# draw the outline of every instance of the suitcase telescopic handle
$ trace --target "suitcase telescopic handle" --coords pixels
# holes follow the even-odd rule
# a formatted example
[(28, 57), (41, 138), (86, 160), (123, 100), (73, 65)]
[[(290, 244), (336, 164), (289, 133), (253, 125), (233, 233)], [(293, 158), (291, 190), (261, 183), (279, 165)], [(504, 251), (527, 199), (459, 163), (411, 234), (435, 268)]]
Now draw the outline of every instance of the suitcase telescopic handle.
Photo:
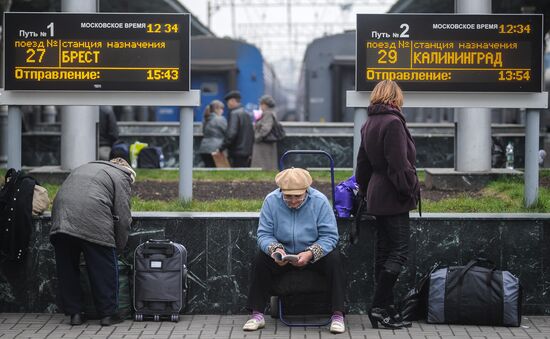
[(150, 239), (146, 242), (155, 243), (172, 243), (172, 241), (167, 239)]
[(334, 171), (334, 161), (331, 155), (325, 151), (319, 150), (289, 150), (284, 153), (281, 157), (279, 161), (279, 170), (282, 171), (284, 167), (284, 160), (288, 155), (295, 154), (317, 154), (326, 156), (330, 160), (331, 183), (332, 193), (331, 191), (332, 202), (334, 205), (335, 201), (335, 194)]

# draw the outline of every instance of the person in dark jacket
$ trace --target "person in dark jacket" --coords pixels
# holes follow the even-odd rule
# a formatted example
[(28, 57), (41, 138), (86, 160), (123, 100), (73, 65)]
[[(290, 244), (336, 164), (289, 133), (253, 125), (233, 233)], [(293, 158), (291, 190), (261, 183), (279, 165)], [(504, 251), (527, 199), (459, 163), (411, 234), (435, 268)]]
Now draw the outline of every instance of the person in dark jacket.
[(99, 150), (98, 154), (99, 160), (109, 160), (109, 155), (112, 147), (115, 142), (119, 137), (119, 132), (117, 122), (114, 111), (112, 106), (100, 106), (99, 127)]
[(230, 163), (232, 167), (250, 167), (252, 153), (254, 140), (254, 131), (251, 117), (240, 104), (241, 98), (240, 92), (236, 91), (230, 91), (224, 98), (229, 109), (229, 120), (225, 138), (223, 143), (219, 150), (220, 151), (227, 149)]
[(218, 100), (213, 100), (205, 109), (203, 116), (203, 136), (198, 151), (206, 167), (216, 167), (215, 163), (212, 157), (212, 153), (218, 150), (221, 146), (224, 140), (227, 127), (227, 121), (223, 116), (224, 104)]
[(415, 165), (416, 151), (414, 141), (407, 127), (401, 108), (403, 104), (403, 94), (396, 82), (385, 80), (376, 85), (371, 95), (371, 103), (368, 109), (368, 121), (362, 126), (361, 133), (362, 139), (357, 158), (356, 179), (359, 186), (359, 192), (366, 197), (367, 213), (376, 216), (376, 238), (375, 277), (376, 285), (372, 307), (367, 313), (374, 329), (379, 325), (391, 328), (400, 328), (411, 325), (402, 320), (394, 305), (394, 285), (408, 257), (409, 225), (409, 211), (416, 208), (420, 192)]
[(131, 185), (135, 179), (135, 173), (123, 158), (116, 158), (109, 161), (94, 161), (75, 168), (63, 183), (53, 202), (52, 211), (52, 227), (50, 233), (50, 240), (54, 247), (61, 303), (65, 314), (70, 316), (70, 325), (81, 325), (85, 318), (82, 314), (82, 292), (79, 279), (80, 256), (83, 252), (87, 266), (94, 303), (101, 319), (99, 324), (106, 326), (123, 321), (116, 312), (118, 307), (118, 271), (116, 250), (120, 251), (125, 247), (132, 218), (130, 209)]

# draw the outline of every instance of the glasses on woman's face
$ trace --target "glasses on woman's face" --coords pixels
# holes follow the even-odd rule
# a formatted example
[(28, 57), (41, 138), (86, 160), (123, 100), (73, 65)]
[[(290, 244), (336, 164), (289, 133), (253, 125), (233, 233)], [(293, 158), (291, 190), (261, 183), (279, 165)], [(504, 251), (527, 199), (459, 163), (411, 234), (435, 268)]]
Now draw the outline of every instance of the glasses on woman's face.
[(306, 196), (306, 193), (299, 195), (295, 195), (283, 194), (283, 200), (288, 203), (300, 203), (304, 201)]

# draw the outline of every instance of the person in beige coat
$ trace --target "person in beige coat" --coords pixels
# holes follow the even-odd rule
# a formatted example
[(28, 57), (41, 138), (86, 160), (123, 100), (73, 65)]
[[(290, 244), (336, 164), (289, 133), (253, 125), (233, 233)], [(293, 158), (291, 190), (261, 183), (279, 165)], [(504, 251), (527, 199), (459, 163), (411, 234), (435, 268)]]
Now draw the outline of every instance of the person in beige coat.
[(251, 167), (259, 167), (265, 170), (277, 170), (277, 142), (266, 142), (262, 140), (270, 133), (276, 119), (275, 107), (276, 105), (275, 101), (270, 95), (265, 95), (260, 98), (260, 107), (262, 111), (262, 115), (255, 124), (254, 129), (254, 144), (252, 156), (252, 162)]

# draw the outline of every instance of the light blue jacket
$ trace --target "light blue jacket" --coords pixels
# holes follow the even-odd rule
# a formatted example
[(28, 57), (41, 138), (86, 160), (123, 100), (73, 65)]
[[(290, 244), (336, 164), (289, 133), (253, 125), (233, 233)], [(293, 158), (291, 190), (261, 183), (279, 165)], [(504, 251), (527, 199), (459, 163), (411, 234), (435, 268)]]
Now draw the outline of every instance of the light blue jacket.
[(268, 194), (265, 199), (260, 212), (259, 224), (257, 232), (257, 241), (260, 249), (269, 256), (274, 244), (281, 244), (284, 248), (285, 252), (289, 254), (296, 254), (304, 251), (311, 245), (322, 248), (322, 253), (314, 253), (314, 261), (329, 253), (336, 247), (339, 237), (335, 216), (327, 197), (317, 190), (310, 187), (306, 199), (298, 209), (290, 209), (284, 201), (282, 192), (278, 189)]

